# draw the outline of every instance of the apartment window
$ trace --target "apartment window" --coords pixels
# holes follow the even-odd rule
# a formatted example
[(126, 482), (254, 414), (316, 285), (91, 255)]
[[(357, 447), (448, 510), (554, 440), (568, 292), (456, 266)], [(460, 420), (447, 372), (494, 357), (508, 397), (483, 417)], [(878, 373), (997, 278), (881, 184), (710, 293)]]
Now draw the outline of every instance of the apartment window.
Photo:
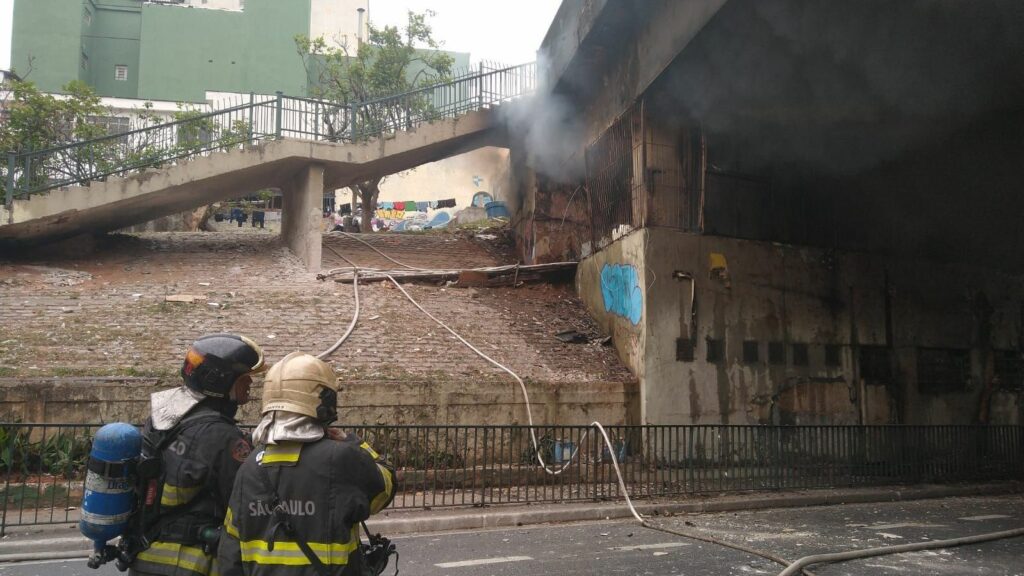
[(759, 342), (755, 340), (747, 340), (743, 342), (743, 362), (749, 364), (755, 364), (759, 362)]
[(808, 345), (805, 343), (792, 343), (793, 365), (798, 366), (808, 366), (809, 362)]
[(825, 364), (829, 367), (841, 367), (841, 346), (834, 344), (827, 344), (825, 347)]
[(785, 346), (783, 342), (773, 341), (768, 344), (769, 363), (773, 365), (783, 365), (786, 363)]
[(128, 67), (125, 65), (115, 65), (114, 76), (116, 81), (128, 81)]

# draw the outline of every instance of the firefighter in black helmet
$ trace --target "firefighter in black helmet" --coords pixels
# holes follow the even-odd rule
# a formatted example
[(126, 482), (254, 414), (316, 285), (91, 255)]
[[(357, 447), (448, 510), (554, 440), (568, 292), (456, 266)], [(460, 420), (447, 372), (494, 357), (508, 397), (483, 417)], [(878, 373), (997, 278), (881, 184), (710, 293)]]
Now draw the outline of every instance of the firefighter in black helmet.
[(175, 389), (154, 393), (151, 398), (151, 414), (143, 431), (143, 452), (138, 472), (140, 479), (140, 502), (121, 545), (124, 559), (132, 574), (168, 576), (205, 576), (216, 573), (216, 546), (236, 472), (252, 450), (249, 439), (236, 425), (234, 417), (240, 404), (247, 402), (252, 375), (264, 369), (263, 352), (255, 342), (243, 336), (228, 334), (213, 334), (199, 338), (188, 348), (181, 370), (183, 385)]
[(225, 529), (218, 551), (220, 576), (328, 576), (354, 576), (381, 571), (388, 560), (360, 548), (360, 524), (389, 504), (393, 496), (394, 469), (365, 442), (353, 434), (344, 434), (326, 427), (337, 418), (336, 376), (331, 366), (309, 354), (291, 353), (269, 370), (264, 381), (262, 419), (253, 434), (254, 450), (238, 472), (225, 520)]

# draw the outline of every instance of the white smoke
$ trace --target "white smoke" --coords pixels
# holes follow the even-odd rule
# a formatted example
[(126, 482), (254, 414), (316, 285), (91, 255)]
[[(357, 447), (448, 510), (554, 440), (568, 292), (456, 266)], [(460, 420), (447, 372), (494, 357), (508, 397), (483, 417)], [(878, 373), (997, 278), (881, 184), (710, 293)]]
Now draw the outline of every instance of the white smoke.
[[(513, 142), (524, 144), (528, 166), (538, 174), (562, 184), (576, 183), (585, 176), (585, 165), (583, 140), (584, 128), (582, 114), (567, 97), (551, 93), (546, 86), (540, 86), (534, 95), (503, 107), (503, 118)], [(543, 72), (547, 66), (543, 54), (538, 54), (538, 74), (543, 80)]]

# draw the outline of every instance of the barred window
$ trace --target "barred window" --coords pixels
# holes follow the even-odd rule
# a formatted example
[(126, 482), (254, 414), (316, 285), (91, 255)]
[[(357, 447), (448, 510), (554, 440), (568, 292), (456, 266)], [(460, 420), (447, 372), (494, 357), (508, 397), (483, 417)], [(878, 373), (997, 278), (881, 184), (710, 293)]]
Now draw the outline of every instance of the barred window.
[(928, 393), (936, 393), (965, 391), (969, 384), (971, 363), (969, 349), (917, 348), (917, 380), (919, 392)]
[(130, 130), (130, 118), (123, 116), (115, 116), (105, 117), (93, 116), (88, 119), (90, 123), (103, 128), (108, 135), (124, 134)]

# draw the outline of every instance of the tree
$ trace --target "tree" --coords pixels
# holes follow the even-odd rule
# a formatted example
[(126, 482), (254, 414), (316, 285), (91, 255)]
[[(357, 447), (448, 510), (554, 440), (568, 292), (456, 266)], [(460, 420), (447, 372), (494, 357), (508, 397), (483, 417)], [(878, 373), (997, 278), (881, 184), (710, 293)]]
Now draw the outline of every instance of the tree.
[[(309, 79), (311, 96), (326, 103), (320, 106), (320, 114), (328, 139), (336, 142), (343, 139), (358, 140), (361, 135), (380, 133), (399, 127), (412, 116), (425, 113), (433, 104), (427, 94), (406, 98), (401, 101), (363, 105), (376, 98), (408, 92), (449, 79), (454, 61), (450, 55), (441, 51), (427, 19), (436, 15), (431, 11), (416, 13), (410, 11), (405, 28), (390, 26), (378, 28), (370, 24), (366, 41), (360, 43), (353, 52), (345, 41), (338, 47), (330, 45), (323, 37), (312, 39), (300, 34), (295, 40)], [(370, 230), (369, 222), (375, 212), (383, 177), (376, 177), (350, 186), (362, 203), (363, 231)], [(352, 114), (353, 104), (359, 104), (357, 116)]]
[[(48, 149), (66, 144), (95, 138), (105, 135), (105, 128), (96, 120), (109, 116), (109, 110), (101, 104), (100, 97), (84, 82), (74, 80), (63, 87), (64, 97), (58, 97), (40, 92), (32, 82), (11, 78), (6, 79), (0, 89), (5, 96), (0, 104), (3, 114), (0, 126), (0, 153)], [(69, 149), (56, 152), (50, 158), (30, 165), (27, 174), (16, 175), (32, 184), (42, 183), (53, 174), (74, 178), (89, 172), (96, 160), (78, 150)], [(1, 163), (0, 189), (6, 188), (8, 167), (5, 157)]]
[(230, 115), (220, 118), (182, 103), (173, 117), (174, 124), (168, 124), (166, 118), (154, 112), (151, 103), (146, 103), (133, 123), (142, 130), (108, 133), (108, 121), (113, 115), (90, 86), (80, 81), (73, 81), (64, 86), (62, 95), (56, 96), (40, 92), (32, 82), (10, 77), (0, 85), (0, 154), (0, 197), (5, 190), (9, 171), (6, 153), (47, 152), (16, 163), (14, 175), (20, 190), (39, 189), (54, 181), (65, 183), (84, 183), (90, 180), (160, 165), (168, 160), (191, 158), (213, 149), (229, 149), (251, 141), (252, 132), (248, 122)]

